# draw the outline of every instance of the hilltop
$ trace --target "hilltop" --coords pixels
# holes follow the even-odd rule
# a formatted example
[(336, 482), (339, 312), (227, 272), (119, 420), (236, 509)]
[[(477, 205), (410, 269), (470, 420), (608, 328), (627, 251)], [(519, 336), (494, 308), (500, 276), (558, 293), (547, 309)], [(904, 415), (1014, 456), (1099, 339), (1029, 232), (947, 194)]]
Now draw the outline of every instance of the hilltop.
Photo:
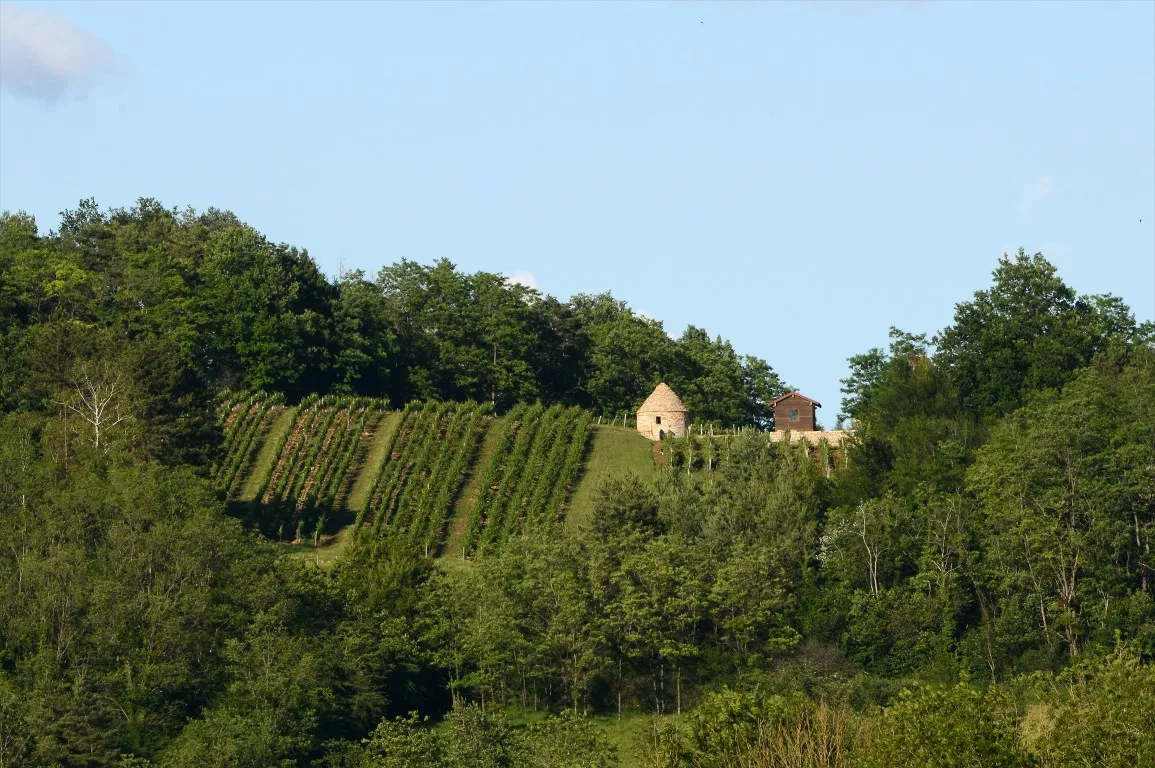
[(590, 516), (595, 490), (610, 480), (628, 475), (648, 484), (665, 458), (661, 449), (630, 426), (601, 425), (586, 411), (558, 406), (521, 405), (498, 417), (488, 403), (415, 403), (401, 410), (388, 410), (384, 401), (369, 398), (311, 397), (294, 406), (286, 405), (283, 396), (255, 393), (225, 395), (220, 406), (224, 442), (221, 459), (213, 466), (214, 483), (226, 495), (235, 514), (251, 522), (271, 538), (294, 542), (326, 562), (356, 536), (372, 536), (387, 531), (407, 538), (429, 555), (469, 556), (518, 533), (523, 526), (555, 521), (578, 525)]

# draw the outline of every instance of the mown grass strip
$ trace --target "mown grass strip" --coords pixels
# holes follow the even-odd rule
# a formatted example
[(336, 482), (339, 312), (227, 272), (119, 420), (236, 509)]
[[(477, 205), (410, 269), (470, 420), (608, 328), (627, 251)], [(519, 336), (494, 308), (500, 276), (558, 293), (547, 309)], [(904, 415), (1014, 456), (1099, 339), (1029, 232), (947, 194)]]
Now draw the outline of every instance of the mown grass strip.
[(563, 470), (583, 413), (578, 408), (568, 408), (557, 421), (548, 449), (536, 471), (538, 476), (532, 486), (532, 494), (529, 498), (525, 508), (525, 526), (538, 526), (550, 519), (550, 502), (557, 488), (564, 486), (568, 477)]
[(520, 415), (517, 421), (510, 424), (511, 438), (495, 457), (493, 477), (485, 486), (476, 511), (476, 522), (471, 522), (471, 534), (475, 534), (471, 539), (471, 549), (483, 549), (485, 545), (495, 539), (503, 516), (506, 499), (523, 457), (529, 449), (533, 435), (544, 409), (538, 404), (526, 408)]
[(388, 455), (392, 439), (401, 421), (402, 411), (393, 411), (380, 416), (372, 429), (373, 433), (364, 446), (364, 457), (357, 466), (351, 469), (352, 482), (344, 501), (344, 508), (356, 513), (363, 513), (368, 505), (371, 493)]
[(271, 425), (265, 439), (251, 464), (251, 469), (241, 483), (241, 489), (237, 496), (238, 501), (248, 502), (256, 499), (268, 482), (270, 474), (280, 459), (280, 452), (299, 412), (297, 407), (289, 407), (274, 414)]
[(392, 453), (389, 467), (388, 481), (380, 492), (380, 501), (373, 527), (374, 533), (379, 533), (385, 526), (394, 524), (394, 518), (402, 502), (402, 495), (415, 468), (415, 457), (432, 434), (437, 428), (440, 416), (440, 407), (436, 404), (427, 404), (415, 413), (411, 430), (401, 436), (403, 440)]
[(550, 448), (556, 438), (560, 420), (564, 417), (564, 408), (556, 406), (545, 409), (532, 432), (527, 435), (528, 445), (523, 458), (517, 459), (510, 486), (502, 495), (502, 505), (498, 508), (497, 517), (490, 522), (491, 543), (500, 543), (514, 535), (524, 526), (527, 513), (527, 504), (536, 484), (545, 480), (543, 473), (543, 464)]
[(464, 551), (471, 552), (479, 547), (486, 520), (486, 511), (493, 502), (495, 495), (499, 489), (509, 453), (517, 439), (529, 412), (529, 406), (518, 404), (503, 418), (496, 444), (493, 450), (492, 457), (482, 477), (479, 491), (470, 511), (464, 539)]
[(218, 487), (225, 489), (228, 495), (232, 496), (243, 475), (243, 470), (250, 465), (259, 436), (269, 428), (266, 419), (271, 408), (278, 404), (281, 400), (265, 397), (258, 403), (254, 403), (246, 417), (246, 421), (233, 443), (223, 476), (218, 479)]
[(454, 457), (462, 433), (469, 425), (468, 403), (461, 403), (446, 414), (441, 431), (422, 466), (429, 468), (421, 473), (421, 485), (411, 499), (412, 517), (407, 527), (408, 538), (416, 544), (426, 543), (428, 530), (433, 524), (437, 496)]
[(565, 517), (564, 512), (565, 504), (575, 490), (583, 461), (586, 457), (591, 436), (592, 414), (582, 410), (573, 425), (564, 461), (556, 476), (549, 499), (543, 510), (543, 521), (560, 521)]
[(422, 547), (427, 555), (436, 554), (440, 549), (447, 519), (468, 467), (476, 451), (482, 421), (490, 410), (472, 402), (461, 403), (456, 410), (453, 428), (448, 431), (441, 445), (438, 458), (427, 479), (427, 487), (422, 496), (418, 520), (410, 527), (409, 537), (415, 544)]

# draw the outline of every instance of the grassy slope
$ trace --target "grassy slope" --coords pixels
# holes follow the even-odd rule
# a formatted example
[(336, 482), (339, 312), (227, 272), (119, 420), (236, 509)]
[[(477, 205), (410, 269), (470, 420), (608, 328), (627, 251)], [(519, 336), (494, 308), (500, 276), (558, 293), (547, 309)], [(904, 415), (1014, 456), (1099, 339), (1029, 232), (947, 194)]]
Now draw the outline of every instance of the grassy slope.
[(458, 560), (468, 524), (469, 513), (478, 496), (482, 479), (493, 457), (500, 431), (500, 418), (489, 419), (480, 447), (459, 495), (454, 504), (442, 557), (451, 559), (456, 551)]
[(631, 428), (595, 426), (592, 441), (581, 478), (571, 500), (567, 506), (567, 522), (572, 525), (583, 525), (591, 513), (595, 491), (606, 478), (631, 472), (649, 481), (654, 479), (656, 472), (650, 441)]
[(298, 409), (293, 406), (280, 412), (263, 438), (263, 442), (251, 468), (247, 474), (237, 499), (243, 502), (252, 500), (258, 493), (279, 457), (276, 451), (289, 428)]
[(287, 542), (277, 542), (279, 546), (287, 556), (295, 559), (304, 560), (319, 566), (326, 567), (332, 566), (352, 540), (353, 526), (347, 525), (326, 541), (316, 546), (310, 541), (295, 544)]

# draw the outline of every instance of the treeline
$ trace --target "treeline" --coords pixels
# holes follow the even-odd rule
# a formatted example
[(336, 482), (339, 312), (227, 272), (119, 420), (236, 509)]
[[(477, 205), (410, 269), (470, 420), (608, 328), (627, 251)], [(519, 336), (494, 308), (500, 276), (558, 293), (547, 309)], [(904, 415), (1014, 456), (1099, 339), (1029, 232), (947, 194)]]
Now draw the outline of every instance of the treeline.
[(931, 339), (894, 330), (889, 350), (876, 349), (853, 359), (843, 407), (858, 427), (846, 468), (835, 474), (823, 541), (822, 567), (839, 587), (826, 593), (828, 616), (842, 616), (841, 634), (849, 653), (878, 670), (892, 675), (921, 667), (934, 658), (971, 658), (991, 682), (1007, 674), (1074, 663), (1088, 649), (1106, 650), (1121, 636), (1139, 644), (1146, 659), (1155, 652), (1152, 541), (1155, 525), (1155, 325), (1139, 324), (1117, 297), (1077, 295), (1040, 254), (1001, 258), (992, 287), (956, 306), (955, 323)]
[(170, 463), (212, 463), (212, 424), (188, 415), (205, 412), (206, 392), (259, 390), (285, 392), (291, 404), (309, 395), (339, 394), (385, 398), (397, 408), (413, 401), (491, 402), (501, 413), (521, 401), (578, 406), (609, 417), (633, 411), (661, 379), (672, 384), (699, 420), (767, 426), (771, 417), (764, 405), (784, 388), (766, 361), (738, 354), (729, 343), (691, 326), (675, 341), (660, 323), (640, 316), (608, 293), (559, 300), (491, 273), (464, 274), (446, 259), (428, 266), (403, 260), (368, 276), (359, 270), (328, 279), (305, 250), (271, 242), (230, 213), (168, 210), (153, 200), (141, 199), (133, 208), (102, 210), (90, 199), (62, 213), (58, 228), (43, 234), (34, 219), (22, 213), (0, 215), (0, 342), (8, 352), (0, 362), (0, 405), (7, 410), (50, 410), (85, 386), (116, 387), (119, 410), (150, 426), (138, 453)]

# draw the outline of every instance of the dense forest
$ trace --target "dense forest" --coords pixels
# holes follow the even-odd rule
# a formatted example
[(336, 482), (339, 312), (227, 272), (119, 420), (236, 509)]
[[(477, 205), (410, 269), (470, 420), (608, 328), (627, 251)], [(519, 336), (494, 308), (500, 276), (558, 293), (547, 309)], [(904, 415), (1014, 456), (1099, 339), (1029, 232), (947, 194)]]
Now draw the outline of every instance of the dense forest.
[[(678, 340), (607, 293), (562, 302), (494, 275), (400, 261), (369, 279), (359, 271), (328, 279), (304, 251), (272, 243), (225, 211), (175, 211), (145, 199), (131, 209), (102, 210), (85, 200), (46, 235), (20, 212), (0, 221), (0, 766), (321, 766), (329, 768), (695, 766), (1155, 766), (1155, 325), (1138, 322), (1118, 297), (1079, 295), (1040, 253), (998, 258), (990, 284), (956, 307), (951, 325), (931, 335), (892, 329), (890, 344), (851, 358), (841, 418), (856, 430), (827, 463), (805, 445), (770, 441), (766, 403), (785, 389), (769, 365), (692, 326)], [(324, 427), (293, 456), (349, 455), (352, 436), (388, 404), (417, 464), (433, 442), (452, 444), (428, 489), (385, 471), (365, 492), (372, 512), (334, 563), (318, 566), (239, 517), (227, 502), (257, 417), (288, 402)], [(511, 514), (504, 488), (548, 511), (561, 507), (555, 483), (580, 475), (580, 438), (594, 417), (630, 413), (660, 380), (674, 386), (698, 422), (749, 428), (729, 436), (717, 462), (664, 461), (649, 479), (625, 472), (601, 484), (582, 526)], [(478, 452), (479, 420), (493, 412), (505, 419), (494, 440), (525, 456), (520, 475), (494, 460), (464, 518), (468, 557), (433, 557), (428, 542), (445, 530), (430, 501), (460, 492), (448, 468)], [(295, 478), (287, 468), (258, 493), (279, 504), (305, 497), (332, 506), (337, 480)], [(415, 499), (404, 525), (383, 525), (403, 489)], [(664, 456), (688, 455), (671, 439)]]

